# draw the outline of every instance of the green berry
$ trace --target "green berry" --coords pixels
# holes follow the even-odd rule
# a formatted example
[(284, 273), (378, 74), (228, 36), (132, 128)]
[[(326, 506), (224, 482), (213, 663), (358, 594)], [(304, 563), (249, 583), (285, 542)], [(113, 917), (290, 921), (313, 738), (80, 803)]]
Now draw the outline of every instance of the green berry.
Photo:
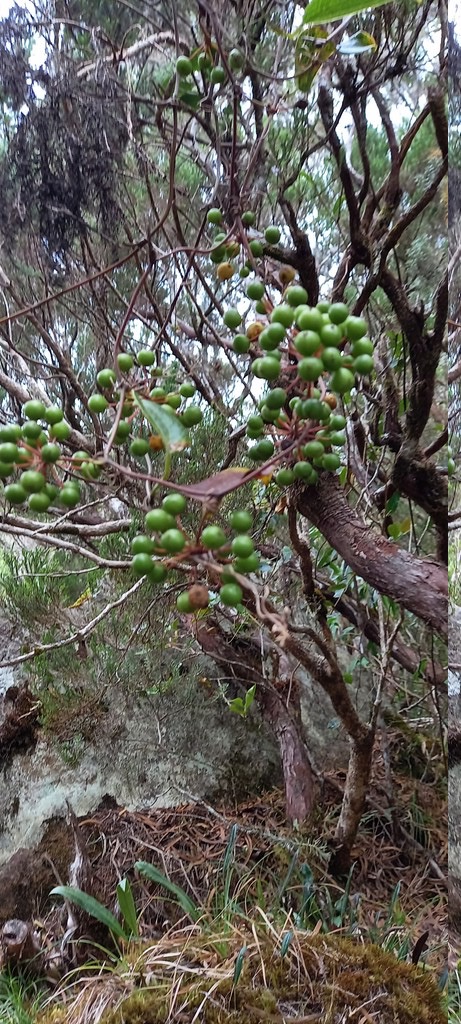
[(50, 437), (54, 438), (59, 441), (64, 441), (68, 439), (71, 433), (71, 429), (69, 425), (63, 420), (60, 421), (53, 424), (50, 428), (49, 433)]
[(239, 273), (240, 278), (244, 279), (248, 277), (250, 274), (250, 269), (246, 266), (244, 266), (240, 268)]
[(181, 394), (176, 393), (168, 393), (165, 400), (167, 405), (176, 410), (180, 407), (182, 400)]
[(254, 544), (252, 539), (249, 535), (241, 534), (233, 539), (231, 546), (232, 554), (239, 558), (248, 558), (254, 552)]
[(280, 229), (276, 226), (268, 226), (264, 231), (266, 241), (270, 244), (276, 244), (280, 241), (281, 235)]
[(296, 324), (300, 331), (313, 331), (319, 334), (324, 325), (322, 315), (316, 307), (304, 309), (296, 315)]
[(223, 84), (226, 80), (227, 76), (224, 68), (220, 66), (214, 67), (213, 68), (210, 75), (210, 79), (213, 84)]
[(303, 455), (308, 459), (312, 459), (322, 457), (324, 454), (324, 447), (320, 440), (314, 440), (307, 442), (303, 449)]
[(292, 307), (287, 304), (281, 304), (272, 311), (271, 318), (271, 323), (279, 323), (286, 328), (288, 328), (292, 326), (294, 319), (294, 311)]
[(327, 470), (332, 471), (336, 470), (341, 464), (341, 460), (339, 456), (335, 453), (326, 453), (323, 457), (322, 462), (323, 468)]
[(45, 491), (38, 493), (32, 493), (28, 499), (28, 507), (33, 511), (39, 513), (43, 513), (47, 510), (51, 503), (51, 499)]
[(107, 409), (109, 404), (107, 400), (103, 395), (98, 393), (94, 393), (89, 397), (88, 402), (88, 407), (90, 411), (96, 414), (101, 414)]
[(362, 355), (373, 355), (373, 342), (367, 337), (362, 337), (362, 338), (352, 343), (352, 356), (355, 358)]
[(337, 430), (342, 430), (346, 425), (346, 418), (339, 414), (334, 414), (331, 418), (329, 426), (330, 426), (330, 429)]
[(145, 515), (145, 523), (146, 529), (157, 532), (163, 532), (176, 527), (176, 522), (174, 517), (163, 508), (153, 508)]
[(321, 343), (320, 336), (315, 332), (309, 330), (299, 331), (294, 340), (294, 346), (299, 353), (304, 356), (313, 356), (321, 347)]
[(13, 474), (14, 468), (13, 463), (6, 463), (0, 462), (0, 479), (4, 479)]
[(166, 398), (166, 393), (165, 389), (161, 386), (156, 386), (151, 389), (149, 397), (153, 400), (160, 398)]
[(261, 241), (257, 240), (258, 239), (254, 239), (250, 241), (249, 246), (251, 252), (254, 257), (259, 258), (263, 257), (264, 251), (264, 247)]
[(252, 367), (254, 374), (261, 379), (269, 380), (269, 381), (277, 379), (280, 374), (280, 363), (271, 355), (255, 361)]
[(131, 423), (124, 420), (120, 420), (118, 424), (116, 434), (114, 439), (116, 443), (121, 443), (126, 440), (129, 435), (131, 431)]
[(245, 211), (242, 215), (242, 221), (243, 225), (247, 227), (254, 225), (256, 220), (256, 214), (252, 211)]
[(302, 286), (296, 285), (292, 285), (284, 292), (284, 299), (291, 307), (297, 307), (304, 305), (308, 302), (308, 295), (306, 290)]
[(42, 459), (45, 463), (54, 463), (60, 458), (62, 453), (59, 445), (51, 443), (47, 443), (42, 446), (40, 450), (40, 455)]
[(157, 561), (153, 561), (150, 570), (149, 568), (148, 577), (150, 582), (154, 584), (160, 583), (164, 581), (167, 575), (167, 570), (161, 562)]
[(344, 331), (348, 339), (354, 342), (358, 341), (361, 338), (367, 334), (367, 325), (364, 319), (354, 316), (348, 316), (344, 323)]
[(336, 347), (340, 345), (343, 338), (343, 332), (342, 328), (329, 322), (323, 326), (320, 331), (320, 335), (322, 343), (325, 347)]
[(146, 553), (150, 555), (154, 551), (155, 545), (151, 538), (141, 534), (134, 537), (131, 543), (131, 550), (134, 555), (140, 553)]
[(116, 379), (115, 372), (110, 368), (104, 368), (98, 372), (96, 379), (98, 386), (103, 389), (111, 389), (115, 383)]
[(227, 542), (227, 537), (223, 530), (219, 526), (211, 525), (203, 529), (200, 540), (203, 546), (211, 550), (215, 550), (224, 546)]
[(292, 484), (295, 479), (295, 476), (293, 470), (288, 468), (282, 468), (275, 474), (274, 481), (278, 487), (283, 487), (288, 486)]
[[(246, 558), (239, 558), (235, 560), (234, 565), (236, 572), (243, 574), (257, 571), (260, 567), (260, 559), (259, 555), (256, 551)], [(232, 580), (223, 580), (223, 582), (232, 582)]]
[(41, 401), (35, 400), (28, 400), (23, 407), (23, 413), (29, 420), (37, 420), (45, 418), (46, 407)]
[(303, 461), (299, 461), (294, 465), (293, 471), (295, 479), (298, 479), (306, 481), (310, 481), (312, 474), (313, 468), (309, 462)]
[(171, 528), (162, 533), (160, 540), (160, 545), (169, 553), (173, 554), (181, 552), (184, 548), (186, 543), (186, 539), (183, 533), (178, 528)]
[(226, 326), (235, 331), (240, 325), (242, 321), (242, 318), (238, 310), (233, 308), (231, 308), (225, 311), (224, 318), (224, 322)]
[(266, 397), (265, 401), (267, 406), (272, 410), (280, 410), (286, 402), (287, 398), (287, 392), (282, 388), (278, 387), (272, 389)]
[(269, 438), (264, 438), (259, 442), (258, 447), (260, 454), (263, 459), (269, 459), (273, 455), (275, 450), (273, 441)]
[(176, 65), (176, 71), (179, 77), (187, 77), (193, 73), (193, 66), (191, 62), (187, 56), (182, 55), (177, 58)]
[(117, 356), (117, 363), (119, 368), (122, 372), (126, 372), (130, 371), (133, 367), (134, 363), (132, 356), (128, 353), (121, 352)]
[(331, 379), (331, 389), (340, 394), (344, 394), (351, 390), (355, 383), (354, 374), (349, 370), (343, 367), (333, 373)]
[(26, 500), (27, 496), (27, 492), (21, 484), (17, 483), (12, 483), (5, 486), (4, 493), (5, 498), (12, 504), (17, 505), (23, 504)]
[(36, 440), (40, 435), (42, 431), (40, 425), (36, 421), (32, 420), (24, 423), (22, 427), (22, 434), (28, 441), (32, 440)]
[(336, 348), (329, 347), (331, 348), (325, 348), (322, 353), (322, 361), (326, 369), (330, 371), (334, 371), (338, 369), (342, 366), (342, 357), (340, 351)]
[(234, 337), (232, 345), (233, 351), (237, 354), (241, 355), (245, 354), (249, 351), (250, 347), (250, 342), (246, 335), (239, 334)]
[(17, 460), (18, 452), (18, 447), (16, 443), (10, 442), (6, 442), (0, 445), (0, 460), (5, 463), (12, 463)]
[(330, 443), (336, 446), (344, 446), (346, 443), (346, 434), (341, 431), (334, 431), (329, 433)]
[(213, 250), (210, 254), (211, 261), (215, 264), (221, 264), (226, 255), (226, 251), (223, 246), (219, 246), (219, 247)]
[(246, 294), (249, 299), (254, 300), (258, 300), (262, 299), (265, 291), (265, 287), (263, 283), (259, 281), (254, 281), (249, 283), (246, 289)]
[(239, 533), (246, 533), (252, 526), (253, 522), (253, 518), (250, 512), (246, 510), (236, 510), (231, 514), (230, 523), (233, 530)]
[(166, 495), (162, 501), (162, 508), (169, 514), (173, 516), (177, 516), (184, 512), (187, 506), (186, 498), (180, 493), (173, 492)]
[(221, 210), (217, 208), (211, 208), (207, 214), (207, 219), (208, 223), (214, 225), (218, 225), (222, 223), (223, 218)]
[(242, 588), (236, 583), (228, 583), (223, 585), (219, 592), (219, 597), (222, 604), (231, 607), (235, 607), (242, 602), (243, 596)]
[(236, 48), (232, 48), (228, 55), (228, 59), (229, 65), (233, 71), (240, 71), (244, 66), (245, 62), (245, 58), (241, 51)]
[(194, 396), (196, 392), (196, 387), (192, 383), (186, 381), (186, 382), (182, 383), (179, 389), (179, 394), (184, 398), (190, 398)]
[(146, 552), (139, 552), (134, 555), (132, 561), (132, 569), (135, 574), (140, 577), (150, 573), (152, 569), (153, 563), (151, 556)]
[(51, 425), (59, 422), (63, 420), (63, 411), (60, 407), (54, 406), (50, 406), (45, 409), (44, 418), (47, 423)]
[(342, 324), (346, 320), (349, 315), (349, 310), (347, 306), (343, 303), (334, 303), (329, 306), (328, 313), (331, 323), (337, 325)]
[(142, 457), (149, 453), (150, 447), (148, 441), (142, 438), (134, 438), (130, 445), (130, 454), (136, 457)]
[(354, 359), (353, 366), (354, 371), (358, 374), (363, 375), (370, 373), (372, 371), (374, 364), (373, 357), (370, 355), (363, 354)]
[(62, 504), (67, 507), (71, 508), (75, 507), (78, 503), (80, 499), (80, 495), (74, 486), (70, 486), (64, 485), (60, 492), (59, 499)]
[(46, 482), (45, 477), (40, 471), (32, 470), (26, 470), (21, 475), (19, 481), (23, 489), (28, 493), (33, 493), (41, 491), (44, 487)]
[(150, 350), (143, 349), (138, 352), (136, 358), (139, 365), (143, 367), (149, 367), (154, 365), (156, 357), (154, 352)]
[(324, 370), (324, 366), (321, 359), (312, 357), (308, 358), (305, 358), (300, 361), (298, 365), (298, 374), (302, 380), (311, 382), (317, 380), (322, 374)]
[(184, 614), (188, 614), (193, 613), (194, 609), (191, 603), (190, 597), (188, 591), (184, 591), (177, 596), (176, 602), (176, 606), (178, 611)]
[(182, 422), (186, 427), (190, 427), (198, 425), (203, 419), (203, 414), (200, 408), (196, 406), (191, 406), (183, 411), (181, 418)]

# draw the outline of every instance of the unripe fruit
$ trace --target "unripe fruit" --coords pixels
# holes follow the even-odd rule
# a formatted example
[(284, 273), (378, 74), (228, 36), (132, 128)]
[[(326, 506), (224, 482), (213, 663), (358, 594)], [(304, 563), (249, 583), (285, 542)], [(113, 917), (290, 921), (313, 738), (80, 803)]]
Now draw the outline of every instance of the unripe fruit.
[(210, 79), (213, 84), (223, 84), (226, 80), (227, 76), (224, 68), (220, 66), (214, 67), (213, 68), (210, 75)]
[(154, 584), (160, 583), (164, 581), (167, 575), (167, 570), (161, 562), (156, 561), (152, 561), (152, 565), (148, 573), (148, 577), (150, 582)]
[(276, 322), (272, 322), (261, 332), (260, 339), (260, 346), (268, 350), (276, 348), (285, 338), (286, 328), (282, 323)]
[(27, 419), (34, 420), (42, 419), (45, 417), (46, 407), (40, 400), (28, 400), (23, 407), (23, 414)]
[(328, 313), (331, 323), (337, 325), (342, 324), (346, 320), (349, 315), (349, 310), (345, 303), (334, 303), (329, 306)]
[(285, 403), (287, 398), (287, 392), (282, 388), (278, 387), (271, 390), (271, 391), (266, 397), (265, 401), (267, 406), (272, 410), (280, 410)]
[(280, 411), (279, 409), (273, 409), (269, 408), (265, 403), (261, 408), (261, 415), (265, 423), (275, 423), (279, 419)]
[(311, 356), (322, 347), (319, 334), (310, 330), (303, 330), (297, 334), (294, 340), (294, 346), (299, 353), (304, 356)]
[(228, 55), (228, 59), (229, 65), (233, 71), (241, 71), (245, 63), (245, 58), (243, 54), (236, 48), (232, 48)]
[(250, 269), (246, 266), (244, 266), (240, 268), (239, 273), (240, 278), (244, 279), (248, 277), (250, 274)]
[(23, 424), (22, 429), (22, 434), (28, 441), (32, 440), (36, 440), (40, 435), (42, 431), (40, 426), (37, 422), (32, 420), (33, 421), (27, 421)]
[(244, 533), (252, 527), (253, 519), (251, 513), (246, 510), (235, 510), (230, 517), (230, 523), (233, 530), (239, 533)]
[(309, 482), (312, 476), (313, 468), (309, 462), (303, 461), (299, 461), (294, 465), (293, 471), (295, 479), (305, 480)]
[(34, 470), (26, 470), (21, 475), (19, 479), (20, 484), (27, 493), (35, 493), (40, 491), (44, 488), (46, 481), (44, 476), (41, 472)]
[(177, 596), (176, 601), (176, 606), (178, 611), (183, 614), (191, 614), (194, 610), (191, 604), (188, 591), (184, 591)]
[(207, 219), (208, 223), (215, 225), (220, 225), (223, 219), (221, 211), (217, 208), (211, 208), (207, 214)]
[(305, 381), (313, 381), (319, 378), (324, 370), (323, 362), (317, 358), (312, 357), (310, 358), (305, 358), (300, 361), (298, 365), (298, 373), (301, 379)]
[(330, 424), (330, 429), (338, 430), (342, 430), (346, 425), (346, 418), (340, 414), (336, 414), (331, 417)]
[(186, 381), (181, 384), (179, 391), (180, 395), (185, 398), (189, 398), (194, 396), (196, 392), (196, 387), (190, 382)]
[(226, 246), (226, 254), (228, 259), (232, 259), (239, 255), (240, 251), (240, 243), (236, 241), (230, 241)]
[(177, 516), (184, 512), (187, 506), (186, 498), (180, 493), (173, 492), (166, 495), (162, 501), (162, 508), (168, 513), (173, 516)]
[(39, 513), (43, 513), (47, 510), (51, 503), (51, 499), (46, 492), (43, 491), (39, 493), (32, 493), (28, 499), (28, 507), (33, 511)]
[(150, 555), (154, 551), (155, 547), (154, 543), (151, 538), (145, 535), (136, 535), (131, 542), (131, 550), (134, 555), (140, 553), (146, 553)]
[(283, 487), (288, 486), (292, 484), (295, 479), (295, 476), (293, 470), (289, 468), (283, 468), (277, 472), (274, 477), (274, 481), (278, 487)]
[(234, 607), (241, 603), (243, 596), (243, 592), (238, 583), (228, 583), (223, 585), (219, 592), (219, 596), (221, 603), (225, 605), (225, 606)]
[(12, 504), (18, 505), (25, 503), (27, 496), (27, 491), (18, 483), (12, 483), (5, 486), (4, 491), (4, 497)]
[(139, 351), (136, 356), (138, 364), (143, 367), (147, 367), (152, 366), (155, 362), (156, 357), (154, 352), (144, 349)]
[(140, 552), (135, 554), (132, 560), (132, 571), (138, 576), (143, 576), (149, 573), (152, 569), (153, 564), (151, 556), (145, 552)]
[(344, 432), (338, 431), (334, 431), (329, 434), (330, 442), (332, 445), (339, 446), (344, 446), (346, 443), (346, 436)]
[(269, 438), (264, 438), (259, 442), (258, 447), (260, 454), (263, 459), (269, 459), (273, 454), (275, 449), (273, 441)]
[[(259, 555), (256, 551), (246, 558), (239, 558), (235, 560), (234, 565), (236, 572), (243, 574), (251, 572), (256, 572), (260, 567), (260, 559)], [(223, 580), (223, 582), (232, 582), (232, 580)]]
[(167, 405), (176, 410), (181, 406), (182, 400), (181, 395), (177, 393), (171, 393), (167, 395), (165, 400)]
[(354, 374), (349, 370), (343, 367), (333, 373), (331, 380), (331, 386), (333, 390), (340, 394), (344, 394), (351, 390), (355, 383)]
[(241, 534), (233, 539), (231, 546), (232, 554), (239, 558), (247, 558), (254, 552), (254, 544), (252, 538), (245, 534)]
[(0, 462), (0, 479), (4, 479), (13, 474), (14, 468), (14, 463), (6, 463)]
[(131, 431), (131, 423), (120, 419), (117, 429), (115, 437), (115, 441), (118, 443), (124, 442), (129, 435)]
[(363, 337), (352, 344), (352, 354), (354, 358), (363, 355), (373, 355), (373, 342), (367, 337)]
[(337, 470), (341, 464), (340, 456), (335, 453), (326, 453), (323, 457), (322, 464), (324, 469), (331, 471)]
[(315, 440), (307, 442), (303, 449), (303, 455), (308, 459), (312, 459), (322, 457), (324, 454), (325, 449), (321, 441)]
[(97, 373), (96, 381), (99, 387), (105, 389), (111, 389), (116, 381), (116, 376), (113, 370), (109, 368), (104, 368)]
[(237, 354), (241, 355), (245, 354), (249, 351), (250, 347), (250, 341), (247, 336), (239, 334), (234, 337), (232, 345), (233, 351)]
[(226, 326), (233, 330), (237, 329), (240, 325), (242, 321), (242, 317), (237, 309), (231, 308), (225, 311), (224, 318), (224, 322)]
[(199, 407), (193, 406), (189, 406), (183, 413), (181, 417), (182, 423), (187, 427), (195, 426), (199, 424), (203, 418), (203, 414)]
[(448, 476), (453, 476), (456, 470), (456, 464), (453, 458), (449, 457), (447, 461), (447, 470)]
[(71, 429), (69, 425), (63, 420), (59, 421), (50, 426), (49, 435), (59, 441), (64, 441), (68, 439), (71, 433)]
[(271, 323), (281, 323), (285, 328), (289, 328), (293, 324), (294, 318), (294, 310), (290, 305), (281, 304), (272, 311), (271, 318)]
[(276, 226), (268, 226), (264, 231), (266, 241), (270, 244), (276, 244), (280, 241), (281, 233), (280, 229)]
[(142, 438), (135, 438), (130, 445), (130, 454), (136, 457), (142, 457), (146, 455), (150, 450), (148, 441)]
[(21, 428), (18, 424), (14, 425), (8, 425), (0, 426), (0, 443), (4, 443), (9, 442), (15, 443), (22, 437), (22, 432)]
[(359, 374), (362, 375), (370, 373), (372, 371), (374, 364), (372, 355), (361, 355), (354, 359), (353, 366), (354, 371)]
[(264, 252), (264, 248), (262, 242), (254, 238), (249, 244), (250, 252), (257, 258), (263, 257)]
[(181, 77), (187, 77), (192, 74), (193, 70), (193, 66), (191, 62), (188, 57), (184, 56), (179, 56), (176, 62), (176, 70), (177, 74)]
[(233, 265), (229, 262), (223, 262), (218, 265), (216, 273), (219, 280), (224, 281), (231, 279), (235, 273), (235, 269)]
[(355, 342), (367, 334), (367, 324), (363, 319), (355, 316), (349, 316), (344, 323), (344, 332), (349, 340)]
[(318, 420), (322, 414), (322, 402), (318, 399), (311, 398), (303, 401), (302, 404), (302, 416), (306, 419)]
[(106, 398), (101, 394), (95, 393), (90, 396), (88, 400), (88, 407), (90, 411), (96, 414), (102, 414), (108, 407), (108, 402)]
[(6, 442), (0, 445), (0, 460), (4, 463), (12, 463), (16, 461), (18, 453), (18, 447), (16, 443), (10, 442)]
[(253, 226), (256, 220), (256, 216), (254, 212), (250, 211), (245, 211), (242, 215), (242, 222), (244, 226)]
[(342, 356), (338, 348), (328, 347), (322, 351), (322, 360), (324, 365), (327, 370), (332, 371), (339, 369), (342, 364)]
[(210, 260), (215, 264), (220, 264), (224, 259), (226, 255), (226, 251), (224, 246), (219, 246), (210, 253)]
[(181, 552), (184, 548), (186, 543), (186, 539), (183, 533), (179, 529), (171, 528), (162, 533), (160, 540), (160, 545), (169, 553), (173, 554)]
[(128, 353), (121, 352), (117, 356), (117, 362), (119, 369), (123, 372), (127, 372), (133, 368), (134, 362), (132, 356)]
[(297, 307), (307, 303), (308, 299), (308, 295), (306, 290), (302, 286), (294, 285), (287, 289), (284, 295), (284, 299), (291, 307)]
[(343, 337), (343, 332), (342, 328), (336, 325), (330, 323), (325, 325), (321, 328), (320, 333), (321, 341), (325, 347), (336, 347), (340, 345)]
[(259, 431), (263, 428), (264, 424), (261, 416), (259, 415), (253, 414), (248, 417), (247, 427), (253, 431)]
[(166, 393), (165, 389), (161, 386), (156, 386), (151, 389), (149, 396), (151, 400), (156, 400), (159, 398), (166, 398)]
[(55, 406), (51, 406), (45, 409), (44, 417), (43, 417), (48, 424), (55, 424), (63, 420), (63, 410), (59, 407)]
[(202, 532), (200, 540), (204, 547), (213, 550), (220, 548), (227, 543), (227, 538), (225, 533), (219, 526), (211, 525), (206, 527)]
[(278, 361), (273, 357), (268, 356), (254, 361), (252, 368), (256, 377), (267, 380), (276, 380), (280, 374), (280, 366)]
[(246, 289), (246, 294), (249, 299), (254, 300), (260, 300), (263, 296), (265, 291), (265, 287), (263, 283), (259, 281), (254, 281), (249, 283)]
[(153, 508), (145, 515), (145, 524), (146, 528), (152, 531), (165, 532), (165, 531), (176, 527), (175, 517), (168, 513), (162, 508)]
[(42, 446), (40, 451), (40, 455), (42, 459), (45, 463), (54, 463), (60, 458), (61, 454), (61, 449), (58, 444), (47, 443)]
[(80, 495), (77, 491), (74, 486), (70, 487), (65, 485), (60, 492), (59, 499), (61, 503), (66, 507), (70, 508), (75, 507), (78, 503), (80, 499)]
[(300, 331), (313, 331), (319, 334), (324, 325), (322, 315), (317, 308), (310, 308), (299, 313), (296, 317), (296, 323)]

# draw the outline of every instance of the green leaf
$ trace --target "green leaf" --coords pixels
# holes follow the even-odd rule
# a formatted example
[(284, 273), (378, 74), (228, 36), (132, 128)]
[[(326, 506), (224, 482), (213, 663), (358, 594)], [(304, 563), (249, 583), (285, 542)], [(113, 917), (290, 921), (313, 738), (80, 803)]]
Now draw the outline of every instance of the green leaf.
[(247, 952), (247, 947), (243, 946), (239, 952), (236, 959), (234, 968), (233, 985), (236, 986), (239, 980), (242, 971), (244, 959)]
[(388, 500), (386, 503), (386, 513), (392, 515), (396, 510), (400, 500), (400, 492), (396, 491)]
[(303, 18), (303, 22), (309, 24), (324, 24), (328, 22), (335, 21), (364, 10), (375, 8), (383, 5), (390, 0), (312, 0), (305, 9)]
[(134, 864), (136, 870), (150, 880), (164, 887), (175, 896), (179, 904), (184, 911), (193, 921), (197, 921), (201, 915), (201, 911), (182, 888), (172, 882), (158, 869), (153, 865), (147, 862), (139, 861)]
[(186, 92), (181, 91), (179, 94), (179, 99), (186, 105), (195, 110), (197, 110), (202, 99), (202, 97), (199, 93), (195, 92), (185, 91)]
[(242, 716), (242, 718), (245, 714), (245, 708), (244, 701), (239, 697), (233, 699), (228, 702), (228, 706), (230, 710)]
[(337, 48), (340, 53), (347, 55), (355, 55), (367, 52), (372, 52), (376, 50), (377, 44), (373, 36), (363, 31), (359, 31), (350, 37), (347, 37), (341, 41)]
[(136, 909), (130, 884), (127, 878), (123, 878), (118, 884), (116, 890), (116, 894), (121, 913), (125, 923), (131, 934), (137, 937), (139, 934), (139, 930)]
[(282, 942), (280, 952), (282, 959), (286, 954), (291, 943), (293, 938), (293, 933), (290, 929), (285, 935)]
[(102, 923), (119, 938), (126, 940), (129, 937), (117, 919), (106, 907), (93, 897), (79, 889), (69, 886), (57, 886), (51, 890), (50, 895), (58, 895), (76, 905), (81, 909)]
[(254, 684), (247, 692), (245, 696), (244, 708), (245, 714), (249, 710), (254, 700), (256, 689), (256, 684)]
[(400, 536), (401, 532), (401, 525), (398, 523), (392, 523), (387, 528), (387, 533), (392, 539), (396, 539)]
[(144, 416), (152, 427), (156, 435), (161, 436), (165, 452), (176, 452), (186, 448), (190, 441), (189, 434), (174, 411), (168, 405), (161, 405), (148, 399), (144, 399), (135, 394), (134, 400)]

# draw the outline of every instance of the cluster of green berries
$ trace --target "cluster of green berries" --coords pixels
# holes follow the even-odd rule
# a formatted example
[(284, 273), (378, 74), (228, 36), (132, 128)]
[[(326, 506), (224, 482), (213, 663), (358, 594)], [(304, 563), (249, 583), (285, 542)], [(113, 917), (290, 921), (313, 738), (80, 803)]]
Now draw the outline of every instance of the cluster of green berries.
[[(225, 83), (228, 76), (225, 68), (222, 64), (216, 63), (213, 56), (209, 53), (202, 50), (190, 57), (183, 55), (179, 56), (176, 62), (176, 72), (180, 80), (189, 80), (198, 72), (204, 79), (214, 85), (221, 85)], [(245, 56), (238, 48), (232, 48), (227, 55), (227, 62), (233, 74), (238, 74), (245, 68)], [(188, 81), (187, 85), (189, 90), (192, 83)]]
[(456, 471), (456, 463), (453, 457), (453, 452), (451, 446), (447, 446), (447, 454), (448, 458), (447, 463), (447, 470), (448, 476), (453, 476)]
[[(243, 600), (243, 591), (234, 573), (244, 574), (259, 571), (260, 559), (249, 531), (253, 524), (252, 516), (246, 509), (236, 510), (230, 516), (229, 525), (235, 536), (231, 539), (222, 527), (216, 524), (206, 525), (195, 538), (189, 537), (181, 525), (180, 517), (187, 510), (187, 498), (180, 493), (170, 492), (164, 497), (160, 506), (149, 511), (145, 518), (145, 533), (134, 537), (131, 545), (132, 555), (132, 568), (137, 576), (147, 576), (151, 582), (156, 584), (165, 581), (168, 571), (167, 560), (179, 555), (196, 559), (211, 552), (215, 561), (224, 565), (222, 573), (222, 584), (219, 590), (219, 600), (224, 606), (235, 607)], [(187, 591), (180, 592), (177, 599), (177, 609), (183, 613), (191, 613), (207, 607), (211, 598), (206, 585), (194, 583)]]
[(22, 408), (25, 421), (22, 425), (11, 424), (0, 427), (0, 479), (6, 481), (3, 490), (3, 496), (10, 504), (19, 506), (27, 503), (30, 510), (36, 513), (45, 513), (50, 505), (58, 502), (66, 508), (73, 508), (79, 503), (81, 496), (80, 482), (72, 476), (67, 478), (67, 470), (78, 471), (84, 479), (94, 478), (101, 472), (86, 452), (76, 452), (71, 461), (64, 457), (61, 444), (67, 441), (71, 433), (71, 428), (64, 418), (63, 410), (56, 406), (45, 406), (40, 400), (28, 400)]
[[(222, 228), (213, 236), (213, 248), (211, 254), (211, 261), (217, 265), (216, 273), (219, 281), (226, 281), (233, 277), (236, 272), (236, 267), (232, 260), (239, 256), (242, 250), (242, 239), (236, 235), (229, 238), (222, 229), (223, 216), (219, 208), (211, 208), (207, 213), (208, 224)], [(264, 257), (265, 245), (276, 245), (281, 239), (281, 230), (276, 226), (268, 226), (262, 235), (245, 240), (253, 258), (255, 259)], [(256, 217), (253, 211), (248, 210), (243, 213), (241, 218), (244, 228), (253, 228), (256, 221)], [(247, 278), (253, 268), (252, 262), (249, 258), (245, 259), (238, 273), (241, 278)], [(264, 285), (259, 295), (254, 294), (254, 298), (261, 300), (264, 294)], [(261, 310), (265, 312), (265, 304), (261, 304)]]

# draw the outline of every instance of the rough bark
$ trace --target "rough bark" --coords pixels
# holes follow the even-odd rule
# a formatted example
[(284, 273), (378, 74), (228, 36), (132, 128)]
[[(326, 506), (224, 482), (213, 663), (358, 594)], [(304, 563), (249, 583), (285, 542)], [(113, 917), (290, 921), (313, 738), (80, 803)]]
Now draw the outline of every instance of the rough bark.
[(390, 597), (443, 635), (447, 636), (447, 597), (448, 589), (447, 572), (443, 565), (429, 558), (416, 558), (366, 524), (352, 507), (348, 505), (346, 497), (336, 477), (329, 473), (322, 473), (315, 487), (296, 487), (294, 498), (297, 510), (321, 531), (322, 535), (355, 572), (381, 593)]
[(351, 864), (352, 847), (355, 840), (365, 806), (368, 790), (371, 770), (374, 739), (374, 731), (370, 728), (361, 741), (351, 740), (351, 748), (346, 781), (339, 820), (335, 832), (335, 848), (329, 863), (330, 871), (336, 875), (344, 875), (349, 871)]

